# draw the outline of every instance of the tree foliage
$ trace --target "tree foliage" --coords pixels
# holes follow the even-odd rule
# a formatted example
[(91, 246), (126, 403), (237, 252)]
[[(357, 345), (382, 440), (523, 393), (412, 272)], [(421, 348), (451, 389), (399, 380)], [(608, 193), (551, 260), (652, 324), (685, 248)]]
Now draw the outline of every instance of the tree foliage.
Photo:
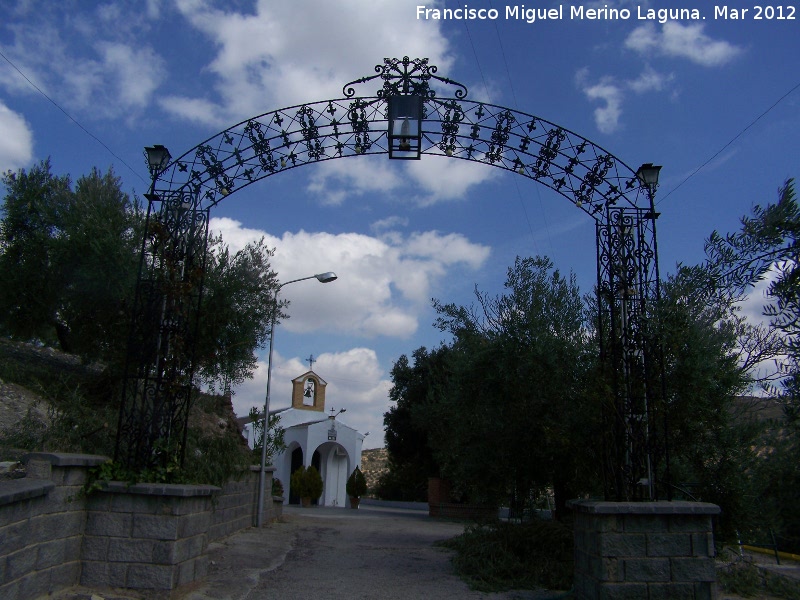
[(224, 393), (230, 393), (232, 387), (251, 377), (256, 365), (255, 350), (266, 345), (271, 331), (273, 310), (278, 310), (278, 316), (286, 316), (280, 313), (285, 301), (275, 308), (274, 299), (279, 282), (270, 262), (275, 250), (267, 247), (263, 238), (234, 253), (225, 244), (220, 236), (210, 240), (206, 268), (206, 277), (202, 309), (200, 346), (197, 350), (199, 376), (213, 389), (219, 388)]
[(346, 485), (346, 493), (351, 497), (361, 498), (360, 497), (367, 493), (367, 482), (365, 476), (358, 466), (356, 467), (348, 478)]
[[(272, 457), (280, 453), (286, 448), (285, 441), (285, 431), (280, 424), (280, 414), (275, 414), (271, 412), (269, 420), (267, 439), (267, 449), (265, 457), (265, 464), (271, 464)], [(260, 460), (262, 452), (264, 437), (263, 431), (264, 425), (264, 411), (260, 410), (255, 407), (251, 407), (249, 414), (250, 425), (252, 426), (254, 440), (252, 453), (254, 458)]]
[(307, 498), (313, 501), (319, 498), (323, 491), (323, 482), (320, 474), (316, 468), (312, 465), (307, 467), (301, 467), (291, 474), (290, 482), (291, 488), (290, 493), (298, 496), (301, 498)]
[(779, 366), (784, 379), (782, 391), (771, 389), (786, 402), (787, 411), (797, 413), (797, 399), (800, 387), (800, 298), (800, 208), (797, 203), (793, 180), (789, 178), (779, 190), (777, 202), (753, 208), (752, 215), (742, 217), (740, 231), (723, 236), (714, 230), (706, 243), (709, 267), (718, 286), (728, 288), (741, 295), (757, 282), (768, 277), (767, 295), (770, 302), (764, 306), (764, 314), (769, 318), (771, 327), (780, 333), (784, 346), (785, 359)]
[(749, 486), (749, 497), (753, 499), (748, 522), (742, 528), (751, 527), (764, 539), (774, 530), (783, 548), (792, 551), (800, 550), (800, 520), (795, 506), (800, 488), (800, 370), (800, 241), (800, 207), (797, 203), (793, 179), (788, 179), (779, 190), (777, 202), (754, 206), (752, 214), (742, 217), (740, 230), (723, 236), (715, 231), (706, 242), (707, 266), (717, 287), (728, 290), (740, 298), (757, 282), (767, 279), (767, 303), (764, 307), (764, 314), (769, 320), (769, 334), (777, 345), (771, 356), (777, 364), (778, 386), (766, 381), (764, 388), (770, 397), (781, 404), (785, 419), (768, 424), (768, 429), (755, 446), (756, 454), (746, 466), (746, 482)]
[(673, 497), (717, 503), (723, 510), (718, 533), (723, 538), (731, 535), (737, 526), (741, 527), (749, 512), (747, 480), (742, 477), (742, 471), (752, 458), (752, 446), (759, 429), (748, 415), (749, 406), (742, 398), (751, 386), (750, 367), (740, 360), (740, 338), (750, 327), (739, 313), (733, 295), (709, 285), (709, 273), (705, 267), (681, 267), (662, 284), (662, 298), (656, 314), (663, 351), (666, 398), (665, 422), (656, 423), (656, 428), (667, 427), (671, 471), (668, 483)]
[[(544, 488), (553, 490), (559, 515), (567, 498), (600, 491), (602, 411), (611, 394), (611, 382), (599, 363), (599, 343), (594, 326), (597, 308), (593, 298), (581, 298), (574, 276), (563, 277), (547, 258), (519, 258), (508, 271), (505, 293), (495, 296), (476, 291), (477, 305), (468, 307), (436, 302), (439, 328), (454, 336), (451, 344), (429, 354), (423, 347), (414, 353), (412, 365), (404, 355), (394, 366), (391, 399), (396, 403), (385, 416), (391, 475), (400, 484), (415, 480), (399, 478), (405, 467), (430, 476), (437, 469), (469, 499), (506, 503), (518, 508)], [(775, 338), (748, 324), (738, 312), (734, 293), (709, 284), (711, 276), (706, 267), (682, 267), (662, 285), (662, 296), (651, 318), (663, 351), (667, 414), (659, 413), (656, 428), (668, 432), (674, 497), (694, 497), (720, 504), (725, 512), (724, 527), (746, 518), (750, 509), (748, 481), (740, 475), (750, 462), (758, 428), (744, 414), (748, 408), (736, 399), (750, 387), (752, 363), (776, 353)], [(748, 348), (748, 359), (742, 360), (742, 348)], [(432, 462), (421, 461), (419, 456), (430, 456)]]
[(504, 294), (493, 296), (476, 290), (477, 308), (434, 302), (439, 316), (437, 327), (453, 335), (449, 385), (440, 391), (439, 402), (430, 406), (431, 422), (438, 427), (433, 438), (435, 454), (446, 474), (469, 488), (471, 496), (491, 503), (512, 498), (512, 503), (523, 504), (537, 490), (553, 487), (557, 509), (563, 509), (567, 498), (592, 488), (592, 431), (600, 410), (589, 408), (588, 384), (593, 364), (587, 313), (573, 274), (564, 278), (548, 258), (518, 258), (508, 270)]
[(138, 204), (120, 190), (120, 181), (110, 169), (105, 175), (96, 170), (77, 181), (74, 192), (68, 176), (57, 177), (52, 174), (49, 161), (44, 161), (27, 172), (7, 173), (2, 180), (7, 190), (0, 225), (0, 327), (5, 334), (18, 339), (36, 339), (90, 359), (119, 360), (125, 346), (130, 299), (138, 267), (137, 251), (142, 215)]
[(429, 352), (424, 346), (413, 351), (411, 363), (405, 354), (396, 361), (391, 371), (392, 387), (389, 393), (390, 401), (394, 403), (384, 415), (385, 442), (388, 458), (388, 471), (382, 475), (376, 492), (380, 498), (409, 501), (425, 501), (427, 493), (427, 479), (440, 476), (438, 464), (434, 458), (428, 439), (428, 428), (424, 421), (419, 422), (419, 412), (428, 401), (435, 388), (446, 379), (444, 357), (448, 350), (445, 346)]
[(414, 352), (412, 365), (403, 355), (392, 370), (394, 384), (390, 397), (396, 403), (385, 416), (387, 447), (390, 459), (390, 476), (407, 485), (421, 485), (423, 477), (441, 474), (453, 483), (455, 494), (471, 501), (511, 504), (520, 509), (529, 503), (537, 491), (554, 488), (560, 509), (571, 494), (591, 489), (597, 480), (591, 458), (596, 450), (591, 443), (600, 408), (590, 406), (589, 390), (594, 363), (587, 312), (573, 275), (565, 279), (547, 258), (518, 258), (507, 273), (506, 293), (494, 297), (476, 290), (477, 306), (467, 307), (433, 301), (439, 315), (436, 326), (452, 335), (452, 343), (430, 353), (423, 347)]
[[(128, 339), (128, 330), (139, 263), (145, 216), (138, 201), (122, 191), (120, 179), (110, 170), (103, 175), (96, 169), (73, 184), (68, 176), (54, 176), (48, 159), (29, 169), (3, 175), (6, 190), (0, 222), (0, 334), (16, 339), (56, 346), (65, 351), (117, 366), (124, 360)], [(269, 263), (275, 250), (267, 248), (263, 239), (233, 253), (219, 236), (210, 241), (206, 263), (204, 300), (200, 315), (201, 335), (196, 352), (199, 378), (212, 387), (224, 391), (252, 376), (256, 365), (255, 351), (265, 344), (270, 334), (272, 309), (279, 311), (286, 303), (274, 306), (277, 276)]]

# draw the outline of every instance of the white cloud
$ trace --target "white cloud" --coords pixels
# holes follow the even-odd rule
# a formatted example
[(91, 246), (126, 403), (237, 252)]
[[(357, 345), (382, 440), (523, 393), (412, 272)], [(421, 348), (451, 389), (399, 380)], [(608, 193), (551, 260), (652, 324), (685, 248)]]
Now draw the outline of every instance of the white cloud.
[(746, 317), (750, 323), (768, 325), (771, 319), (764, 315), (764, 306), (770, 304), (774, 304), (774, 300), (769, 297), (767, 292), (770, 286), (778, 277), (778, 269), (774, 266), (767, 271), (762, 279), (756, 282), (754, 286), (749, 290), (746, 297), (739, 305), (740, 310), (742, 315)]
[(127, 45), (117, 43), (101, 42), (97, 48), (102, 58), (103, 81), (107, 82), (112, 81), (113, 85), (110, 91), (114, 96), (115, 108), (127, 111), (133, 108), (140, 109), (146, 107), (158, 87), (165, 77), (165, 69), (163, 59), (157, 55), (153, 49), (148, 47), (135, 49)]
[(221, 119), (219, 115), (219, 107), (210, 101), (198, 98), (193, 98), (179, 97), (172, 95), (168, 95), (158, 99), (159, 106), (168, 113), (175, 114), (188, 121), (202, 125), (216, 127)]
[[(210, 92), (205, 97), (170, 96), (161, 102), (162, 108), (177, 116), (194, 122), (223, 127), (262, 112), (302, 103), (342, 97), (342, 86), (360, 77), (376, 74), (373, 67), (387, 57), (426, 57), (445, 74), (453, 63), (448, 42), (441, 33), (439, 22), (412, 19), (416, 3), (406, 0), (342, 0), (322, 3), (315, 0), (297, 0), (291, 3), (262, 0), (248, 13), (218, 7), (202, 0), (180, 0), (177, 6), (189, 23), (209, 39), (216, 49), (215, 56), (205, 68), (215, 81)], [(416, 202), (428, 204), (462, 197), (469, 188), (488, 179), (494, 171), (468, 163), (423, 161), (403, 168), (365, 157), (358, 160), (326, 161), (313, 174), (308, 188), (329, 205), (340, 205), (350, 196), (368, 193), (387, 193), (397, 189), (408, 179), (420, 187)], [(357, 95), (374, 96), (383, 83), (380, 79), (355, 87)]]
[(143, 33), (143, 22), (138, 11), (126, 11), (117, 5), (101, 5), (96, 11), (81, 13), (78, 18), (68, 13), (69, 7), (54, 4), (40, 7), (35, 22), (15, 23), (14, 28), (14, 43), (5, 52), (25, 76), (7, 66), (0, 66), (0, 84), (13, 93), (30, 94), (38, 93), (25, 77), (56, 102), (80, 118), (87, 116), (106, 119), (133, 118), (147, 107), (157, 89), (166, 77), (165, 61), (144, 40), (133, 41), (127, 39)]
[[(363, 433), (370, 433), (364, 444), (364, 448), (383, 447), (383, 415), (389, 406), (388, 394), (391, 384), (380, 367), (376, 352), (370, 348), (358, 347), (335, 353), (325, 353), (316, 357), (314, 369), (328, 384), (326, 391), (326, 408), (344, 409), (348, 411), (339, 417), (341, 421)], [(275, 351), (273, 358), (270, 410), (280, 409), (291, 405), (291, 380), (308, 370), (308, 365), (299, 357), (285, 358)], [(246, 416), (253, 405), (263, 410), (266, 391), (267, 365), (266, 361), (259, 361), (254, 377), (236, 388), (233, 400), (234, 410), (238, 416)]]
[(401, 187), (404, 182), (398, 167), (383, 156), (353, 157), (346, 160), (332, 160), (321, 163), (312, 171), (307, 189), (320, 196), (326, 205), (340, 205), (349, 197), (360, 196), (366, 194), (386, 194)]
[(595, 123), (600, 131), (604, 133), (613, 133), (619, 129), (623, 105), (628, 91), (638, 94), (663, 91), (674, 78), (672, 74), (667, 75), (660, 73), (647, 66), (636, 79), (620, 80), (611, 76), (603, 76), (598, 81), (593, 83), (589, 81), (589, 73), (587, 68), (579, 70), (576, 75), (577, 85), (589, 100), (602, 102), (601, 106), (597, 107), (594, 112)]
[(488, 257), (488, 250), (483, 246), (478, 246), (468, 241), (463, 235), (454, 233), (443, 235), (436, 231), (430, 231), (412, 234), (409, 238), (404, 252), (410, 256), (422, 258), (434, 256), (445, 266), (456, 264), (463, 261), (473, 269), (479, 269)]
[(430, 205), (443, 201), (449, 201), (464, 198), (469, 188), (490, 180), (500, 174), (496, 168), (470, 161), (453, 159), (437, 156), (431, 156), (419, 161), (410, 161), (407, 167), (409, 175), (422, 187), (423, 195), (417, 200), (420, 205)]
[(594, 114), (595, 122), (599, 130), (604, 133), (612, 133), (618, 128), (624, 94), (623, 87), (610, 76), (603, 77), (595, 83), (589, 83), (589, 71), (587, 67), (577, 71), (575, 79), (577, 85), (589, 100), (602, 102), (603, 105), (595, 109)]
[(409, 221), (407, 218), (398, 216), (392, 216), (379, 220), (370, 225), (370, 229), (376, 232), (380, 232), (393, 229), (400, 227), (408, 227)]
[(674, 80), (674, 74), (667, 75), (660, 73), (649, 67), (648, 67), (635, 79), (627, 82), (627, 86), (636, 93), (643, 93), (653, 91), (662, 91), (666, 88), (668, 84)]
[[(316, 0), (297, 0), (291, 2), (258, 1), (251, 13), (222, 9), (202, 0), (178, 0), (177, 7), (191, 25), (208, 38), (218, 52), (206, 68), (217, 78), (214, 91), (223, 125), (275, 108), (316, 100), (341, 97), (343, 84), (374, 73), (373, 67), (385, 57), (427, 57), (445, 73), (453, 62), (446, 39), (441, 35), (438, 23), (412, 19), (415, 3), (410, 0), (340, 0), (336, 2), (320, 2)], [(380, 86), (380, 81), (372, 81), (359, 95), (374, 95)]]
[(585, 86), (582, 90), (589, 100), (600, 100), (604, 104), (594, 110), (595, 123), (600, 131), (604, 133), (611, 133), (618, 129), (619, 121), (622, 112), (621, 108), (624, 95), (621, 87), (614, 83), (613, 78), (606, 76), (598, 82), (594, 84)]
[(625, 42), (625, 46), (640, 53), (647, 54), (654, 53), (670, 57), (683, 58), (702, 66), (709, 67), (721, 66), (733, 60), (742, 53), (743, 49), (728, 42), (714, 39), (705, 34), (703, 24), (691, 24), (683, 25), (675, 21), (666, 22), (659, 32), (654, 23), (648, 23), (637, 28), (629, 35)]
[(220, 233), (234, 251), (249, 241), (266, 237), (268, 246), (276, 248), (273, 266), (284, 281), (334, 269), (340, 279), (322, 288), (312, 280), (284, 288), (281, 296), (291, 301), (289, 312), (291, 316), (282, 326), (293, 332), (323, 331), (344, 333), (368, 338), (382, 336), (406, 339), (416, 332), (419, 324), (419, 316), (445, 277), (452, 272), (454, 277), (460, 276), (459, 269), (475, 270), (484, 265), (490, 254), (488, 247), (473, 243), (460, 234), (444, 234), (432, 231), (405, 236), (397, 233), (379, 238), (353, 233), (334, 234), (305, 232), (285, 233), (279, 238), (256, 230), (243, 228), (239, 222), (225, 218), (212, 218), (210, 225), (211, 230)]
[[(648, 23), (635, 28), (625, 40), (625, 47), (644, 55), (657, 55), (686, 59), (703, 66), (713, 67), (725, 65), (742, 53), (743, 49), (725, 41), (715, 40), (705, 34), (703, 24), (692, 24), (684, 25), (670, 20), (659, 29), (654, 23)], [(602, 133), (613, 133), (619, 129), (626, 97), (629, 92), (640, 94), (650, 92), (662, 92), (668, 89), (675, 78), (673, 74), (660, 73), (647, 65), (637, 78), (630, 79), (608, 76), (603, 76), (593, 82), (589, 81), (588, 69), (580, 69), (575, 76), (578, 86), (589, 100), (601, 103), (594, 111), (595, 124)]]
[(497, 169), (475, 162), (428, 155), (421, 161), (387, 161), (384, 156), (368, 156), (350, 160), (334, 160), (321, 163), (313, 172), (307, 189), (321, 196), (324, 203), (330, 205), (342, 205), (348, 198), (368, 194), (388, 196), (402, 189), (407, 198), (419, 206), (427, 206), (442, 202), (463, 199), (471, 188), (499, 176)]
[(0, 101), (0, 130), (3, 134), (0, 138), (0, 174), (10, 170), (16, 170), (25, 166), (31, 161), (33, 150), (33, 135), (28, 124), (23, 116), (11, 110)]
[(239, 221), (225, 217), (215, 217), (210, 220), (210, 230), (216, 233), (220, 233), (232, 252), (236, 252), (244, 248), (248, 243), (260, 240), (268, 235), (264, 232), (257, 229), (243, 227)]

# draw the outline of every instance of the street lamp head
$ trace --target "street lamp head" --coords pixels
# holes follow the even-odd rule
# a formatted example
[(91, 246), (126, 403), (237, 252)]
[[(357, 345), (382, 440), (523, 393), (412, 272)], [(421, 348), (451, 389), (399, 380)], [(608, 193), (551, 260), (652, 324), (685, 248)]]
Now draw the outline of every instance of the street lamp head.
[(651, 163), (645, 163), (640, 166), (636, 173), (636, 176), (640, 182), (647, 186), (652, 190), (657, 186), (660, 172), (662, 166), (655, 166)]
[(338, 278), (336, 274), (332, 272), (327, 272), (325, 273), (317, 274), (313, 276), (320, 282), (325, 283), (332, 282)]
[(151, 147), (145, 147), (145, 149), (148, 165), (151, 174), (155, 174), (159, 173), (168, 165), (171, 158), (171, 155), (168, 149), (162, 145), (155, 145)]

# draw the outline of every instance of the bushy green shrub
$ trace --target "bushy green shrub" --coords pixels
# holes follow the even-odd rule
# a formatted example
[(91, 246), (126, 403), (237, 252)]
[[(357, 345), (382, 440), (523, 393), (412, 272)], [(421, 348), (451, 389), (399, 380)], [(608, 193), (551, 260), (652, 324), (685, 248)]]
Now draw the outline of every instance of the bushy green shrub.
[(291, 492), (302, 498), (309, 498), (313, 500), (321, 496), (323, 489), (323, 484), (321, 476), (314, 466), (310, 466), (306, 468), (301, 467), (291, 475)]
[(457, 572), (472, 588), (486, 592), (516, 589), (531, 589), (539, 587), (562, 590), (572, 587), (573, 573), (573, 536), (571, 528), (558, 522), (537, 520), (526, 523), (501, 523), (471, 526), (466, 529), (464, 534), (439, 544), (456, 551), (453, 562)]
[(726, 592), (745, 597), (763, 596), (766, 592), (771, 597), (784, 598), (788, 600), (800, 600), (800, 583), (788, 577), (761, 569), (754, 563), (752, 558), (747, 555), (740, 557), (732, 550), (728, 549), (721, 552), (721, 560), (729, 562), (717, 570), (717, 580), (720, 587)]
[(346, 492), (349, 497), (360, 497), (367, 493), (367, 483), (364, 475), (358, 466), (356, 467), (349, 477), (346, 483)]
[(240, 478), (251, 464), (252, 460), (250, 449), (244, 444), (231, 435), (203, 435), (197, 430), (190, 428), (188, 434), (186, 453), (182, 469), (182, 478), (187, 482), (191, 483), (216, 485), (221, 487), (227, 481)]

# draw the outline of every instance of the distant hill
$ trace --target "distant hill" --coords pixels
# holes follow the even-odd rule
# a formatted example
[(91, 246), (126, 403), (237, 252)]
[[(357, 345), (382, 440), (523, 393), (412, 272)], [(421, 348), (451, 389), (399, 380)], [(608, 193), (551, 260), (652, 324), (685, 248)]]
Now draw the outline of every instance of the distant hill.
[(378, 483), (380, 476), (388, 470), (388, 463), (387, 452), (385, 448), (363, 450), (361, 460), (361, 469), (364, 474), (367, 481), (368, 491), (368, 495), (372, 495), (374, 490)]

